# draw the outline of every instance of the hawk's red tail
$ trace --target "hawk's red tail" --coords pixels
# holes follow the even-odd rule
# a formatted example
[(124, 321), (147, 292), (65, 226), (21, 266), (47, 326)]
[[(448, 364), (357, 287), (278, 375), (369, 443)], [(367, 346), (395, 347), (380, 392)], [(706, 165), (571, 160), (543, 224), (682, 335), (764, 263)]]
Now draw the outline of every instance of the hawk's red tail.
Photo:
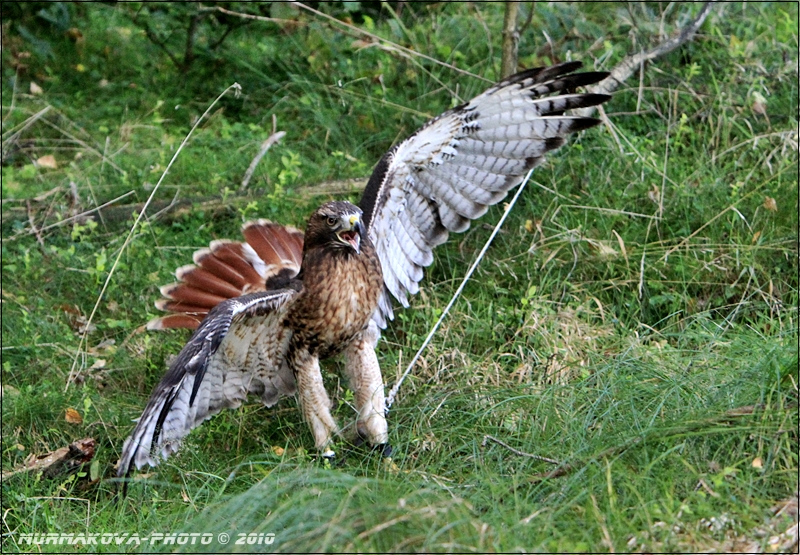
[(147, 324), (147, 328), (153, 330), (180, 328), (196, 329), (207, 313), (215, 306), (224, 300), (255, 292), (265, 291), (267, 280), (280, 274), (287, 279), (297, 275), (301, 266), (303, 247), (303, 233), (295, 228), (277, 224), (264, 220), (245, 223), (242, 230), (246, 242), (239, 242), (224, 240), (212, 241), (209, 248), (196, 251), (193, 256), (194, 264), (179, 267), (175, 272), (178, 282), (160, 287), (163, 298), (155, 302), (156, 308), (171, 314), (153, 319)]

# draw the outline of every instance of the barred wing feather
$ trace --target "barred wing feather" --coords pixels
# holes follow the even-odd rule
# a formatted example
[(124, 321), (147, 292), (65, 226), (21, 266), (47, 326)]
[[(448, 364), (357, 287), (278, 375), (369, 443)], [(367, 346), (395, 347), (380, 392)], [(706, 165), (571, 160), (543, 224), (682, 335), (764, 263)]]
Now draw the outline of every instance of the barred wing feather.
[(382, 329), (394, 317), (387, 291), (407, 308), (407, 294), (417, 294), (424, 268), (433, 262), (432, 249), (446, 240), (449, 232), (463, 232), (492, 205), (504, 199), (509, 191), (519, 184), (529, 170), (539, 164), (547, 152), (564, 145), (566, 135), (597, 125), (598, 119), (565, 115), (566, 110), (597, 105), (609, 99), (608, 95), (570, 92), (577, 87), (595, 83), (607, 77), (607, 73), (595, 72), (573, 73), (582, 66), (580, 62), (570, 62), (546, 68), (530, 69), (509, 77), (468, 102), (431, 120), (410, 137), (389, 151), (375, 168), (360, 203), (370, 237), (380, 257), (386, 289), (373, 318)]
[(297, 293), (294, 289), (254, 293), (223, 301), (210, 311), (170, 367), (167, 373), (155, 389), (131, 436), (125, 442), (118, 469), (118, 476), (125, 476), (135, 467), (139, 469), (146, 464), (156, 466), (159, 458), (166, 458), (177, 450), (183, 438), (193, 429), (224, 408), (236, 408), (244, 402), (248, 394), (260, 395), (265, 405), (272, 406), (281, 397), (295, 393), (295, 379), (284, 359), (291, 333), (283, 325), (286, 310)]

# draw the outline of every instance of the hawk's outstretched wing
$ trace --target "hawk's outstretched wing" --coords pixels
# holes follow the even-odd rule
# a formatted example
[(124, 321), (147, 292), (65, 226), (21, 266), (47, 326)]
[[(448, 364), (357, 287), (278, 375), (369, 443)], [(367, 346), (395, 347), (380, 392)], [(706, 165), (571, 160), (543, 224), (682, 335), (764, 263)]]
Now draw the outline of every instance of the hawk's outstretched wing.
[[(541, 162), (545, 153), (564, 144), (566, 135), (596, 125), (598, 119), (564, 115), (565, 110), (597, 105), (609, 99), (610, 95), (566, 93), (577, 87), (592, 84), (605, 78), (609, 74), (598, 72), (572, 73), (583, 65), (579, 62), (569, 62), (547, 68), (530, 69), (509, 77), (470, 101), (431, 120), (410, 137), (390, 150), (376, 166), (360, 202), (369, 234), (380, 259), (386, 288), (404, 307), (408, 306), (407, 294), (417, 294), (425, 266), (432, 264), (432, 249), (446, 240), (449, 231), (462, 232), (469, 228), (470, 221), (483, 215), (490, 205), (500, 202), (512, 188), (519, 184), (527, 172)], [(382, 329), (393, 315), (390, 299), (385, 290), (373, 319)]]
[(118, 476), (126, 476), (134, 465), (139, 468), (146, 464), (156, 466), (159, 456), (165, 458), (177, 450), (183, 437), (204, 421), (224, 408), (235, 408), (241, 405), (249, 393), (260, 395), (266, 406), (274, 405), (281, 396), (295, 394), (295, 378), (285, 362), (285, 356), (291, 332), (282, 325), (287, 309), (298, 292), (294, 288), (255, 293), (223, 301), (210, 311), (170, 367), (167, 373), (153, 392), (135, 429), (124, 445), (118, 469)]

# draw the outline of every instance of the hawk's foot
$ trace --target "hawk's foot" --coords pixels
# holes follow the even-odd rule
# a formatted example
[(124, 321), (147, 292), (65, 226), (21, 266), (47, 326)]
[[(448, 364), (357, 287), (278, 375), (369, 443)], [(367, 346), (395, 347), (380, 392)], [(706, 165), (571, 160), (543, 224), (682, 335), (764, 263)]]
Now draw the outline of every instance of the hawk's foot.
[[(387, 442), (382, 442), (384, 443), (372, 444), (371, 448), (372, 452), (380, 452), (383, 458), (390, 458), (393, 453), (393, 447)], [(359, 431), (356, 435), (352, 442), (354, 447), (361, 447), (368, 443), (367, 436)]]
[(382, 458), (391, 458), (394, 451), (392, 447), (389, 443), (378, 444), (373, 446), (373, 451), (380, 451)]

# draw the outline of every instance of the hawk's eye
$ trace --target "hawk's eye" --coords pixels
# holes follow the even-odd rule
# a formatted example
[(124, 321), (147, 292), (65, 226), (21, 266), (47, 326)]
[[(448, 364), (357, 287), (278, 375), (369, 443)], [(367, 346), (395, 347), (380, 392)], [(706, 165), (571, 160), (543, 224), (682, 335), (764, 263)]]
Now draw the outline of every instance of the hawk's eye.
[(336, 225), (337, 221), (337, 219), (333, 217), (328, 217), (327, 220), (328, 225), (332, 227)]

